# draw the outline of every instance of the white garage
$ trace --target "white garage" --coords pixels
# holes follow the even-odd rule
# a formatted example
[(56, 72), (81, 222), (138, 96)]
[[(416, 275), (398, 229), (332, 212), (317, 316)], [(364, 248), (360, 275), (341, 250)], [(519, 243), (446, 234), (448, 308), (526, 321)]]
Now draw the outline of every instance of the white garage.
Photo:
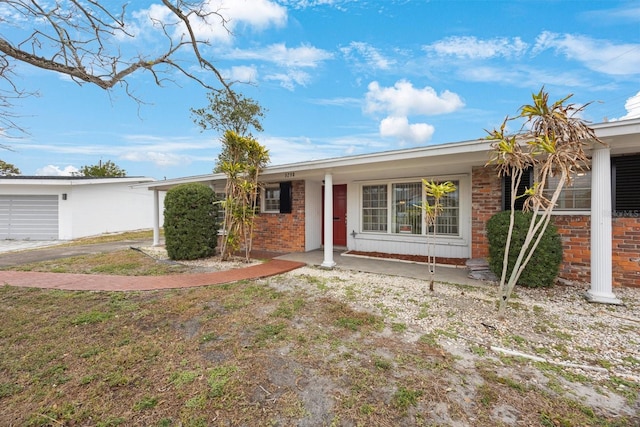
[(83, 177), (45, 177), (12, 176), (0, 178), (0, 240), (68, 240), (107, 233), (153, 228), (153, 194), (143, 188), (135, 188), (136, 185), (155, 181), (151, 178), (141, 177), (101, 178)]

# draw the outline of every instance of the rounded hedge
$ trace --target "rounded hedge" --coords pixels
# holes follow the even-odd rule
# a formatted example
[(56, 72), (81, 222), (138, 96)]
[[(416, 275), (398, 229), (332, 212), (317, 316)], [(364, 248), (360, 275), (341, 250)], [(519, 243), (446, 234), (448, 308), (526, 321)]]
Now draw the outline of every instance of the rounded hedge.
[[(549, 287), (554, 285), (562, 260), (562, 243), (556, 227), (550, 222), (538, 246), (516, 284), (528, 287)], [(500, 277), (502, 273), (503, 261), (509, 226), (510, 211), (503, 211), (492, 216), (487, 223), (487, 229), (489, 245), (489, 266), (492, 272)], [(532, 212), (525, 212), (515, 211), (514, 226), (508, 263), (507, 281), (510, 275), (527, 233), (532, 216)]]
[(208, 257), (215, 253), (217, 242), (217, 225), (216, 220), (218, 208), (214, 191), (209, 187), (202, 184), (190, 183), (177, 186), (167, 191), (164, 203), (164, 225), (165, 245), (169, 258), (175, 260), (190, 260)]

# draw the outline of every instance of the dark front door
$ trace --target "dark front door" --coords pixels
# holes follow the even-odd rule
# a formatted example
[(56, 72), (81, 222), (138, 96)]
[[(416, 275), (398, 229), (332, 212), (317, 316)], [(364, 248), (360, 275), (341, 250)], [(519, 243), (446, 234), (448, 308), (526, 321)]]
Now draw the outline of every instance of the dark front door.
[[(347, 188), (346, 184), (341, 185), (333, 185), (333, 244), (337, 246), (347, 246), (347, 226), (346, 222), (347, 202)], [(324, 187), (323, 190), (323, 231), (322, 235), (324, 245)]]

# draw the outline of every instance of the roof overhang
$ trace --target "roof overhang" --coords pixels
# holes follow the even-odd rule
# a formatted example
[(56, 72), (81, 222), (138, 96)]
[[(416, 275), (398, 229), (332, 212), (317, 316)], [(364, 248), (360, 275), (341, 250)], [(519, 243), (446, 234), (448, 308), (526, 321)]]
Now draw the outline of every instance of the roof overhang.
[(13, 176), (9, 177), (0, 177), (0, 185), (38, 186), (76, 186), (114, 184), (125, 184), (131, 186), (146, 186), (155, 181), (155, 178), (145, 177), (90, 178), (84, 177), (80, 178), (76, 177), (62, 177), (58, 176), (54, 177), (40, 176)]
[[(322, 181), (329, 172), (333, 177), (333, 182), (384, 179), (390, 178), (444, 176), (448, 174), (458, 174), (468, 172), (472, 166), (484, 166), (489, 159), (491, 141), (484, 139), (387, 151), (351, 156), (300, 162), (266, 167), (261, 173), (261, 181), (268, 183), (286, 180), (303, 180)], [(611, 148), (613, 156), (634, 152), (640, 152), (640, 119), (628, 120), (591, 125), (598, 137)], [(142, 185), (152, 190), (165, 191), (179, 184), (197, 182), (213, 186), (224, 185), (226, 178), (223, 174), (209, 174), (154, 182)]]

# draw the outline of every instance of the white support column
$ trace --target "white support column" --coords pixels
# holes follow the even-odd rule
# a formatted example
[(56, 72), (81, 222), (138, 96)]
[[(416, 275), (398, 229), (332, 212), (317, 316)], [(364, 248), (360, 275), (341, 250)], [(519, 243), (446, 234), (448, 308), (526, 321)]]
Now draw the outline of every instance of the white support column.
[(153, 191), (153, 199), (154, 203), (153, 210), (153, 246), (160, 246), (159, 213), (159, 192), (156, 188)]
[(333, 188), (332, 173), (325, 173), (324, 186), (324, 259), (321, 266), (327, 268), (333, 268), (336, 264), (333, 258)]
[(592, 160), (591, 171), (592, 175), (591, 184), (591, 245), (590, 249), (591, 257), (591, 285), (585, 296), (589, 302), (608, 304), (622, 304), (612, 292), (612, 219), (610, 149), (606, 147), (595, 147), (592, 153)]

